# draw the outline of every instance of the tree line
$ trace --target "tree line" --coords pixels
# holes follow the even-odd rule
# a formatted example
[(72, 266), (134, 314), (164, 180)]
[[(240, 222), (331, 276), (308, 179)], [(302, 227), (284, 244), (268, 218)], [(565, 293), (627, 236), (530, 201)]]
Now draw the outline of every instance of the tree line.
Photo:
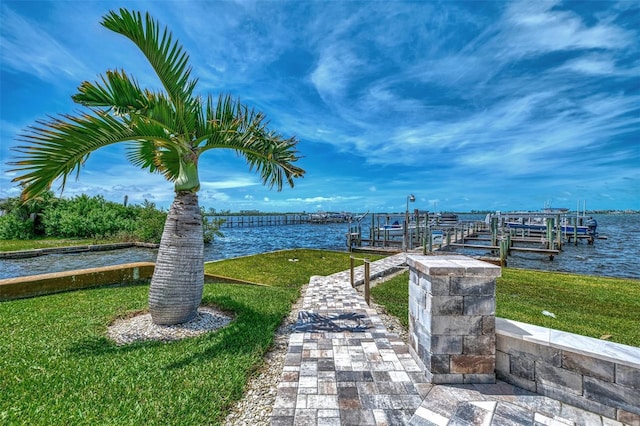
[[(146, 200), (140, 205), (126, 205), (105, 200), (102, 195), (90, 196), (84, 194), (71, 198), (58, 198), (50, 191), (24, 202), (19, 197), (11, 198), (0, 201), (0, 239), (10, 240), (14, 239), (25, 240), (41, 238), (85, 238), (156, 243), (160, 241), (168, 212), (156, 207), (155, 203)], [(221, 220), (205, 221), (204, 234), (204, 243), (211, 243), (215, 236), (223, 236), (219, 231)]]

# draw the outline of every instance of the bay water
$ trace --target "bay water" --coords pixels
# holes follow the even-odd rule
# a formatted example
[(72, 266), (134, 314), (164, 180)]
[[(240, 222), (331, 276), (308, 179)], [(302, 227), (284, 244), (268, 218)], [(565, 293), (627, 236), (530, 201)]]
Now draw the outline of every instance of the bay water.
[[(598, 231), (601, 237), (592, 246), (581, 240), (578, 245), (564, 244), (562, 252), (551, 260), (545, 254), (516, 252), (507, 258), (508, 267), (576, 273), (588, 275), (640, 279), (640, 214), (602, 214), (592, 216), (598, 223)], [(341, 223), (304, 224), (246, 227), (242, 228), (222, 228), (224, 237), (217, 237), (213, 243), (205, 246), (205, 262), (292, 248), (306, 248), (341, 251), (347, 251), (346, 238), (349, 224)], [(0, 259), (0, 279), (22, 276), (145, 261), (154, 262), (157, 254), (156, 249), (130, 248), (112, 251), (65, 254), (54, 254), (24, 259)], [(483, 220), (485, 215), (459, 214), (460, 220)], [(363, 237), (367, 238), (371, 221), (366, 218), (362, 221)], [(482, 250), (462, 250), (463, 255), (490, 255)]]

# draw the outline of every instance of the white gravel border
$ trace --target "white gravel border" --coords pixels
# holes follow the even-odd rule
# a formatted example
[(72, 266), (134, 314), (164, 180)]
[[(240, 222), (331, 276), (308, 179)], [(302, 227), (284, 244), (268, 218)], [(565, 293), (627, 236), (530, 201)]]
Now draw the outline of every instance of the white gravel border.
[(123, 345), (137, 342), (154, 340), (167, 342), (200, 335), (209, 332), (214, 331), (225, 326), (231, 322), (233, 318), (218, 309), (204, 306), (198, 309), (198, 313), (194, 319), (186, 323), (175, 325), (158, 325), (153, 323), (150, 314), (146, 313), (127, 318), (115, 320), (107, 329), (107, 337), (114, 341), (118, 345)]

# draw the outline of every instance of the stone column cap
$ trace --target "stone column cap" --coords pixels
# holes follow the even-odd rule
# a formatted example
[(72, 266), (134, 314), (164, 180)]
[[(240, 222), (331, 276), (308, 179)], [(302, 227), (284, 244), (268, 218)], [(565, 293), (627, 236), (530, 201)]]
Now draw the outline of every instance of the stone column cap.
[(432, 276), (472, 276), (495, 277), (501, 276), (502, 268), (496, 265), (466, 256), (457, 254), (437, 255), (426, 255), (408, 254), (406, 262), (408, 266), (426, 274)]

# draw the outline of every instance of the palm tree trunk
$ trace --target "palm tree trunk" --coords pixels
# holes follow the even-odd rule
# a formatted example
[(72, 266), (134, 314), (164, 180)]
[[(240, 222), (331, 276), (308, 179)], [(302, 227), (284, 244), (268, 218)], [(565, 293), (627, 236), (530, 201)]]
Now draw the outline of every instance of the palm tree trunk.
[(160, 244), (154, 272), (151, 282), (149, 294), (149, 308), (153, 323), (169, 325), (187, 322), (196, 316), (198, 307), (201, 303), (204, 281), (204, 253), (202, 215), (199, 207), (197, 194), (186, 191), (178, 191), (168, 213)]

